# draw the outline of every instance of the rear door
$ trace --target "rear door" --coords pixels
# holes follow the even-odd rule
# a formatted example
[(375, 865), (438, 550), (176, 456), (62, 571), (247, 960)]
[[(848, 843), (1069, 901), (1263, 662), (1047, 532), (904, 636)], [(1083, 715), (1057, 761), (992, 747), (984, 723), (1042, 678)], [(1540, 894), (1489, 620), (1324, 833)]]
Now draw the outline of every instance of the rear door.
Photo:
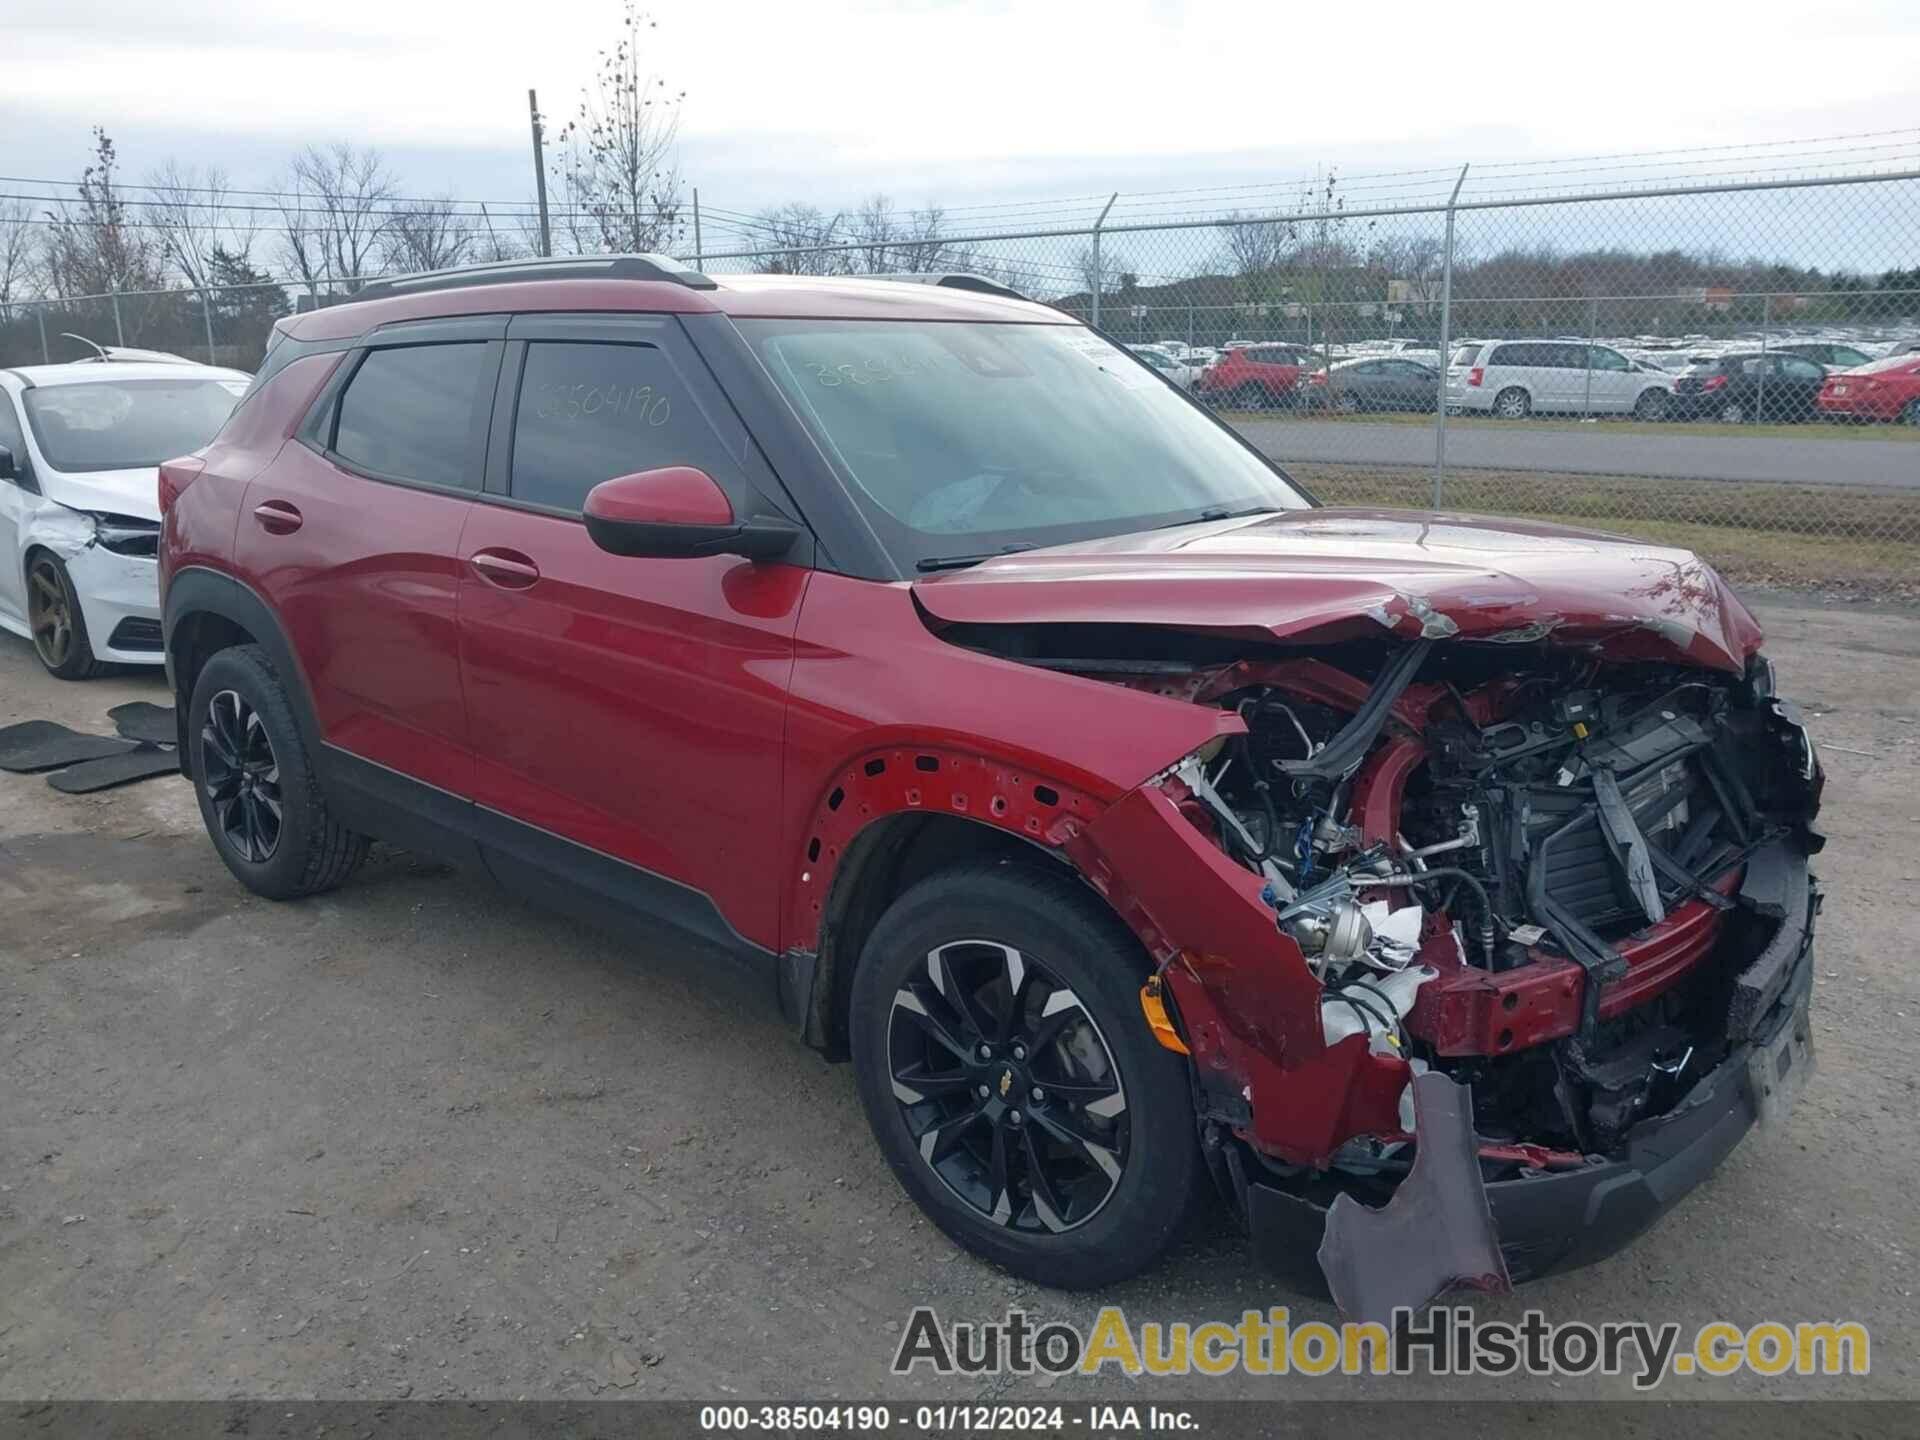
[(811, 571), (801, 563), (753, 563), (735, 556), (671, 559), (611, 556), (592, 543), (580, 515), (590, 488), (619, 475), (670, 465), (691, 465), (712, 475), (743, 514), (753, 494), (779, 496), (779, 485), (673, 316), (516, 317), (497, 402), (486, 499), (474, 507), (459, 545), (461, 657), (480, 804), (492, 863), (510, 880), (515, 866), (565, 873), (617, 907), (666, 913), (697, 933), (712, 930), (714, 917), (767, 948), (776, 945), (783, 731), (798, 609)]
[(280, 616), (310, 686), (322, 737), (330, 746), (457, 796), (469, 794), (471, 777), (456, 631), (457, 541), (483, 479), (487, 427), (504, 343), (504, 317), (477, 317), (386, 326), (363, 350), (346, 358), (296, 439), (247, 487), (234, 544), (240, 569)]

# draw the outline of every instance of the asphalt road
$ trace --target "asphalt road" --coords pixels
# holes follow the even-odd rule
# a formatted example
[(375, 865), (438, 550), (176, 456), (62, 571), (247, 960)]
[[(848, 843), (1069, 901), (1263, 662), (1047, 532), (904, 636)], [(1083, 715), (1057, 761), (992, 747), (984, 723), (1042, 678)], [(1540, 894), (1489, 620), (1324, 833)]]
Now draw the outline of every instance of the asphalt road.
[[(1920, 446), (1910, 441), (1822, 437), (1816, 426), (1803, 437), (1695, 435), (1628, 431), (1600, 422), (1579, 426), (1557, 423), (1465, 421), (1448, 427), (1447, 454), (1450, 467), (1821, 485), (1854, 485), (1902, 489), (1920, 488)], [(1236, 421), (1236, 427), (1267, 455), (1282, 462), (1430, 466), (1434, 455), (1434, 430), (1428, 425), (1277, 418)]]
[[(946, 1321), (998, 1319), (1010, 1305), (1087, 1328), (1101, 1303), (1122, 1304), (1131, 1320), (1238, 1321), (1244, 1309), (1291, 1304), (1296, 1323), (1331, 1315), (1261, 1273), (1218, 1210), (1202, 1214), (1162, 1265), (1099, 1296), (1040, 1291), (964, 1256), (918, 1216), (871, 1144), (849, 1074), (800, 1047), (779, 1023), (662, 966), (658, 941), (588, 931), (507, 899), (483, 881), (387, 850), (337, 893), (290, 905), (251, 898), (214, 858), (186, 783), (176, 775), (85, 798), (55, 793), (40, 777), (0, 774), (0, 1401), (74, 1397), (587, 1398), (1157, 1401), (1203, 1398), (1628, 1399), (1630, 1379), (1440, 1377), (1027, 1380), (893, 1378), (887, 1364), (913, 1306), (932, 1302)], [(1915, 1037), (1920, 1005), (1911, 938), (1920, 928), (1920, 621), (1912, 612), (1791, 603), (1761, 607), (1785, 689), (1805, 702), (1830, 767), (1814, 1026), (1821, 1068), (1782, 1130), (1750, 1135), (1700, 1189), (1620, 1257), (1506, 1297), (1465, 1299), (1486, 1316), (1678, 1321), (1852, 1318), (1872, 1328), (1870, 1377), (1673, 1379), (1654, 1398), (1869, 1395), (1920, 1400)], [(155, 677), (65, 684), (44, 677), (23, 642), (0, 635), (0, 724), (45, 717), (105, 733), (107, 708), (129, 698), (167, 699)], [(1436, 1408), (1377, 1415), (1386, 1434), (1428, 1434)], [(1605, 1433), (1676, 1434), (1674, 1411), (1650, 1411)]]

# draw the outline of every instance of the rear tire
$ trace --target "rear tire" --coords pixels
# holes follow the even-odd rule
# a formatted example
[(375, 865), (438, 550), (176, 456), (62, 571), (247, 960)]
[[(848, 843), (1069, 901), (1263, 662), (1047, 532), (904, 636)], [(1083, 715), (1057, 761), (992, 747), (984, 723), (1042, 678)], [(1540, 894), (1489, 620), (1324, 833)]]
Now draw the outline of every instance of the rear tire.
[(1665, 420), (1669, 413), (1670, 405), (1669, 396), (1665, 390), (1651, 389), (1642, 394), (1635, 403), (1633, 415), (1636, 420), (1648, 422), (1656, 422)]
[(881, 1150), (902, 1187), (952, 1240), (988, 1261), (1040, 1284), (1075, 1289), (1102, 1286), (1139, 1272), (1162, 1254), (1190, 1209), (1203, 1171), (1185, 1061), (1156, 1043), (1141, 1015), (1138, 994), (1148, 963), (1135, 938), (1091, 892), (1070, 877), (1008, 864), (969, 864), (933, 876), (911, 888), (884, 914), (865, 947), (852, 985), (850, 1039), (859, 1093)]
[(46, 550), (37, 550), (29, 557), (25, 574), (28, 597), (28, 621), (37, 657), (51, 675), (64, 680), (84, 680), (103, 674), (109, 666), (94, 657), (80, 601), (68, 570), (59, 557)]
[(1267, 398), (1265, 390), (1254, 382), (1246, 382), (1235, 388), (1228, 396), (1228, 402), (1232, 409), (1253, 410), (1265, 408)]
[(363, 863), (370, 841), (332, 819), (283, 683), (262, 648), (247, 644), (217, 652), (199, 673), (188, 708), (186, 765), (210, 839), (234, 876), (255, 893), (276, 900), (304, 897), (337, 887)]
[(1717, 413), (1719, 423), (1737, 425), (1745, 423), (1748, 418), (1746, 407), (1740, 401), (1728, 401), (1723, 404)]
[(1527, 391), (1519, 387), (1509, 387), (1496, 395), (1492, 409), (1496, 417), (1506, 419), (1525, 419), (1531, 414), (1531, 400)]

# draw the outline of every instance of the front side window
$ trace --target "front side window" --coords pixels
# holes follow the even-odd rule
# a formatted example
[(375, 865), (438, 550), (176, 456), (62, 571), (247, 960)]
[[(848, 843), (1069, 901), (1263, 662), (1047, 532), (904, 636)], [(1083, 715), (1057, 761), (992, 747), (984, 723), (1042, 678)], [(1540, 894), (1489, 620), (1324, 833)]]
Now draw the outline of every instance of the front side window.
[(485, 342), (459, 342), (374, 350), (366, 355), (339, 398), (332, 451), (350, 464), (378, 476), (443, 487), (477, 489), (476, 440), (490, 410), (492, 350)]
[(45, 459), (56, 471), (77, 472), (148, 468), (202, 447), (218, 432), (246, 385), (243, 380), (184, 375), (176, 379), (93, 381), (35, 387), (24, 392), (25, 412)]
[(535, 342), (528, 345), (514, 427), (510, 490), (517, 500), (578, 513), (589, 490), (607, 479), (655, 468), (682, 465), (700, 468), (724, 483), (735, 466), (666, 354), (652, 344)]
[(1632, 368), (1624, 356), (1608, 348), (1596, 346), (1589, 348), (1590, 364), (1593, 369), (1607, 371), (1626, 371)]
[(1078, 326), (955, 322), (755, 319), (737, 322), (772, 377), (846, 482), (851, 495), (890, 550), (906, 562), (1115, 535), (1225, 512), (1305, 508), (1310, 503), (1259, 456), (1106, 339)]

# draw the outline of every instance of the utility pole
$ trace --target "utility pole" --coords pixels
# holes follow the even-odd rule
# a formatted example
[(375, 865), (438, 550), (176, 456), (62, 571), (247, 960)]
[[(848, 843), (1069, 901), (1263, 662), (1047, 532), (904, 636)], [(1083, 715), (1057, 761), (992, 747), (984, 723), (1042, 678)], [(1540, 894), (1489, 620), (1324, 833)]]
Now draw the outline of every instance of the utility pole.
[(543, 257), (551, 256), (551, 237), (542, 143), (543, 139), (541, 118), (538, 110), (536, 91), (530, 88), (528, 94), (533, 152), (539, 216), (540, 253)]

